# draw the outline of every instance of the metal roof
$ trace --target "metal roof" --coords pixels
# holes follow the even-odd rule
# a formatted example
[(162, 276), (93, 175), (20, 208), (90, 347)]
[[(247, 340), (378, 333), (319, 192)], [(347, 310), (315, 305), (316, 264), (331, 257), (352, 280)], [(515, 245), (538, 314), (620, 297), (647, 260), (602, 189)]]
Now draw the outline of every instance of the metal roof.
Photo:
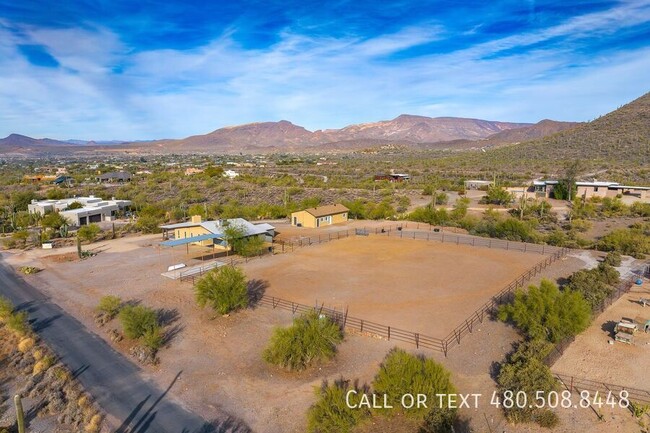
[(202, 241), (212, 239), (217, 239), (222, 235), (214, 234), (206, 234), (202, 235), (184, 238), (165, 241), (160, 243), (161, 246), (168, 247), (172, 247)]
[(342, 213), (350, 211), (349, 209), (341, 204), (337, 204), (333, 205), (327, 205), (314, 208), (305, 209), (304, 211), (310, 214), (315, 217), (320, 217)]

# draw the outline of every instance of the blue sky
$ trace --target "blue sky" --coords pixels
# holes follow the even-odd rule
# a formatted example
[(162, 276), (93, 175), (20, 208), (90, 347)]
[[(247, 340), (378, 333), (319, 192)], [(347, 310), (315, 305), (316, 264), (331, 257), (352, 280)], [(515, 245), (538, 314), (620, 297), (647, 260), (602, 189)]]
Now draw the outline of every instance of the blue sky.
[(404, 113), (431, 116), (472, 117), (493, 120), (536, 122), (545, 118), (582, 121), (592, 119), (650, 91), (650, 0), (628, 1), (398, 1), (392, 2), (332, 0), (328, 2), (230, 1), (197, 2), (187, 1), (64, 0), (51, 2), (0, 0), (0, 137), (14, 132), (37, 137), (95, 139), (135, 139), (176, 138), (205, 133), (223, 126), (285, 119), (311, 130), (342, 127), (349, 124), (390, 119)]

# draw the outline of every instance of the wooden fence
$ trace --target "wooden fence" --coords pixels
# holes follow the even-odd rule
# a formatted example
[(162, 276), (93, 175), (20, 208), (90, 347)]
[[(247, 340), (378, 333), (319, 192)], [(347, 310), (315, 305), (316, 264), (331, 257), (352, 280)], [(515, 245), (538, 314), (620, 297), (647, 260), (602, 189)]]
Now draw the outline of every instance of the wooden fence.
[(494, 312), (501, 305), (508, 302), (513, 298), (515, 290), (521, 288), (530, 280), (556, 261), (566, 256), (569, 250), (565, 248), (561, 248), (552, 254), (532, 268), (522, 274), (478, 309), (463, 322), (448, 334), (443, 340), (443, 351), (446, 355), (450, 349), (460, 344), (462, 338), (467, 335), (472, 333), (475, 325), (483, 322), (484, 318)]
[(437, 351), (443, 352), (443, 343), (440, 339), (390, 326), (381, 324), (363, 319), (349, 316), (346, 311), (341, 311), (319, 306), (315, 307), (286, 300), (272, 296), (263, 295), (259, 300), (259, 304), (273, 309), (278, 308), (292, 312), (292, 314), (302, 314), (316, 310), (319, 314), (323, 314), (339, 324), (342, 328), (358, 332), (365, 335), (370, 335), (391, 341), (392, 340), (405, 342), (413, 344), (418, 348), (425, 348)]
[(586, 379), (560, 373), (554, 373), (555, 378), (568, 390), (579, 394), (582, 390), (590, 391), (590, 400), (592, 402), (597, 391), (602, 400), (604, 405), (609, 392), (618, 402), (621, 390), (628, 392), (628, 401), (636, 403), (650, 404), (650, 392), (648, 391), (605, 382)]
[(443, 243), (452, 243), (458, 245), (467, 245), (477, 247), (483, 247), (517, 251), (529, 253), (550, 254), (562, 250), (562, 248), (548, 245), (505, 240), (445, 232), (443, 228), (422, 223), (402, 222), (399, 224), (390, 226), (371, 229), (375, 234), (410, 239), (415, 239), (431, 241), (437, 241)]

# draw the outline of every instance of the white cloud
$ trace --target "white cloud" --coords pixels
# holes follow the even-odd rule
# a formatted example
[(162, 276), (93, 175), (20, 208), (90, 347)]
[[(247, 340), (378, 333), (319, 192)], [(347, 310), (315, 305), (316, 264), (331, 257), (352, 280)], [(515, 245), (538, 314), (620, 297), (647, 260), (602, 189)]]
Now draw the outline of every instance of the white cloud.
[[(551, 28), (490, 41), (456, 52), (392, 61), (387, 57), (402, 50), (438, 40), (446, 33), (440, 26), (411, 27), (372, 39), (313, 37), (287, 32), (269, 49), (246, 50), (239, 46), (228, 32), (205, 46), (183, 51), (170, 49), (133, 52), (117, 35), (104, 28), (48, 30), (25, 28), (20, 37), (0, 27), (0, 136), (15, 132), (57, 138), (129, 139), (179, 137), (208, 132), (222, 126), (257, 121), (286, 119), (310, 129), (341, 127), (351, 123), (381, 120), (406, 113), (434, 116), (457, 116), (518, 121), (536, 121), (546, 117), (564, 120), (589, 120), (649, 90), (650, 50), (641, 48), (609, 55), (606, 59), (576, 55), (570, 43), (557, 48), (526, 50), (516, 49), (557, 37), (577, 39), (589, 34), (604, 34), (648, 20), (648, 8), (638, 3), (623, 4), (610, 13), (601, 12), (575, 18)], [(18, 52), (16, 45), (27, 42), (44, 45), (62, 66), (56, 69), (33, 66)], [(511, 49), (519, 53), (490, 58), (494, 52)], [(122, 73), (111, 72), (114, 67), (124, 68)]]

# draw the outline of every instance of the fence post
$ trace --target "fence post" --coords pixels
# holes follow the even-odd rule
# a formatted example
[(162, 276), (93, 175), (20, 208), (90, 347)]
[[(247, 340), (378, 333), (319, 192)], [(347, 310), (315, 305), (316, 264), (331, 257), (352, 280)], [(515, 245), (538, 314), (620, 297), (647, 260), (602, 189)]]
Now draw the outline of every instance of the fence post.
[(414, 335), (415, 339), (416, 348), (419, 348), (419, 333), (415, 333)]
[(360, 325), (360, 333), (363, 333), (363, 325), (364, 323), (362, 319), (359, 321), (361, 322)]
[(390, 336), (391, 334), (390, 330), (391, 330), (390, 326), (387, 327), (388, 335), (388, 340), (390, 340)]

